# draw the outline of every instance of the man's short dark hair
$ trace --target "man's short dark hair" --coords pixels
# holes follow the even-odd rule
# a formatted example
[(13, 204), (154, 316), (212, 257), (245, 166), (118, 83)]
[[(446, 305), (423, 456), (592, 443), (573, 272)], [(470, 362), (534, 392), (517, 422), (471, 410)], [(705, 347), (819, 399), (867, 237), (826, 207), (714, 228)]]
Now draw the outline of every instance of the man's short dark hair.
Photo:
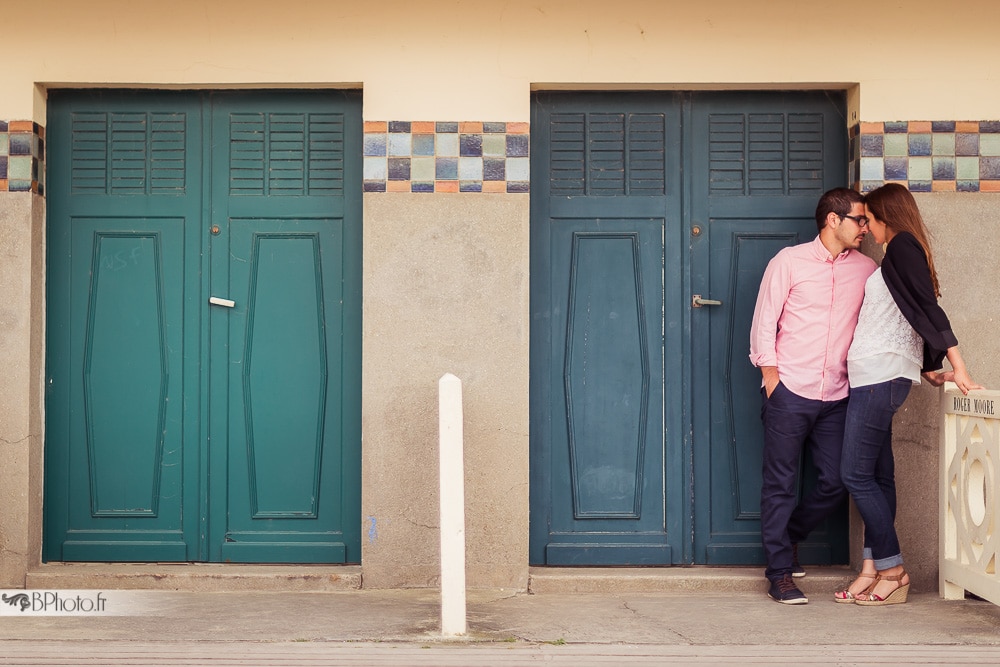
[(864, 204), (864, 197), (858, 192), (849, 188), (840, 187), (829, 190), (821, 196), (816, 209), (816, 221), (819, 232), (824, 228), (827, 215), (831, 212), (842, 217), (849, 214), (854, 204)]

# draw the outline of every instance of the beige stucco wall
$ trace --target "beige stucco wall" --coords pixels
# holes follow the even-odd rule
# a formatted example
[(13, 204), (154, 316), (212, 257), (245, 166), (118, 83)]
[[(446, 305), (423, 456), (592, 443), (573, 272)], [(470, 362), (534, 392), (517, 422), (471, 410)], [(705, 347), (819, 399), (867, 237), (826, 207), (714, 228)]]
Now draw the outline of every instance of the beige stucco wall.
[(447, 372), (463, 380), (468, 585), (475, 587), (525, 589), (527, 582), (528, 494), (528, 195), (429, 196), (420, 194), (381, 195), (365, 195), (364, 271), (363, 452), (362, 511), (364, 522), (362, 555), (366, 587), (435, 586), (440, 574), (438, 500), (438, 380)]
[(989, 64), (997, 60), (996, 26), (1000, 24), (1000, 5), (992, 0), (968, 0), (957, 10), (935, 1), (810, 3), (792, 0), (689, 2), (685, 0), (589, 0), (482, 2), (471, 0), (390, 1), (377, 3), (243, 0), (178, 0), (168, 6), (124, 0), (36, 0), (14, 28), (5, 31), (4, 67), (0, 69), (0, 118), (44, 120), (44, 96), (33, 94), (33, 85), (364, 85), (366, 119), (523, 121), (529, 119), (529, 87), (700, 86), (736, 88), (859, 83), (862, 89), (859, 121), (993, 118), (1000, 103), (1000, 88)]

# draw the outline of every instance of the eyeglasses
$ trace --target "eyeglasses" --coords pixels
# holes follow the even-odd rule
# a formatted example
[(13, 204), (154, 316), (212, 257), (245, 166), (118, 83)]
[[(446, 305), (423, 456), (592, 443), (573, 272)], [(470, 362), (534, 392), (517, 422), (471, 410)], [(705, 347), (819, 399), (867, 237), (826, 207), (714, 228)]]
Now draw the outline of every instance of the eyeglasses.
[(869, 225), (869, 219), (865, 216), (844, 215), (840, 218), (848, 218), (856, 222), (858, 226), (863, 228)]

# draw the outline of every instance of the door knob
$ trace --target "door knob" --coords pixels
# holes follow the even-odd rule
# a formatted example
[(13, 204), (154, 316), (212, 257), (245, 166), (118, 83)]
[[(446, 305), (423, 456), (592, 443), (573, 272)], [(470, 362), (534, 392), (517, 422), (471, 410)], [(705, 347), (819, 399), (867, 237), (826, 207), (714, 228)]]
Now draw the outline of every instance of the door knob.
[(692, 308), (700, 308), (704, 306), (718, 306), (723, 305), (721, 301), (717, 300), (707, 299), (703, 299), (700, 294), (696, 294), (692, 296)]
[(212, 296), (209, 300), (209, 304), (223, 306), (229, 308), (233, 308), (235, 305), (235, 301), (218, 297)]

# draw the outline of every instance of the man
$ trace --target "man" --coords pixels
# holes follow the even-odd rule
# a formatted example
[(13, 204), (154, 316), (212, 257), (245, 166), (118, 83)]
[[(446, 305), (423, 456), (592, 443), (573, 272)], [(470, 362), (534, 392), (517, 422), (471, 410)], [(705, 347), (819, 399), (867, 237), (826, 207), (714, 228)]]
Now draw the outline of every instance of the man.
[[(783, 604), (804, 604), (809, 602), (791, 577), (806, 575), (797, 564), (797, 545), (847, 497), (840, 477), (840, 462), (849, 390), (846, 359), (863, 299), (865, 282), (877, 266), (871, 259), (857, 251), (868, 231), (862, 195), (852, 189), (838, 188), (824, 193), (815, 211), (819, 235), (811, 242), (782, 249), (768, 264), (761, 283), (750, 334), (750, 361), (761, 369), (764, 436), (761, 511), (762, 540), (767, 564), (765, 575), (770, 583), (768, 596)], [(818, 471), (818, 481), (812, 492), (796, 506), (797, 473), (802, 450), (807, 443)]]

